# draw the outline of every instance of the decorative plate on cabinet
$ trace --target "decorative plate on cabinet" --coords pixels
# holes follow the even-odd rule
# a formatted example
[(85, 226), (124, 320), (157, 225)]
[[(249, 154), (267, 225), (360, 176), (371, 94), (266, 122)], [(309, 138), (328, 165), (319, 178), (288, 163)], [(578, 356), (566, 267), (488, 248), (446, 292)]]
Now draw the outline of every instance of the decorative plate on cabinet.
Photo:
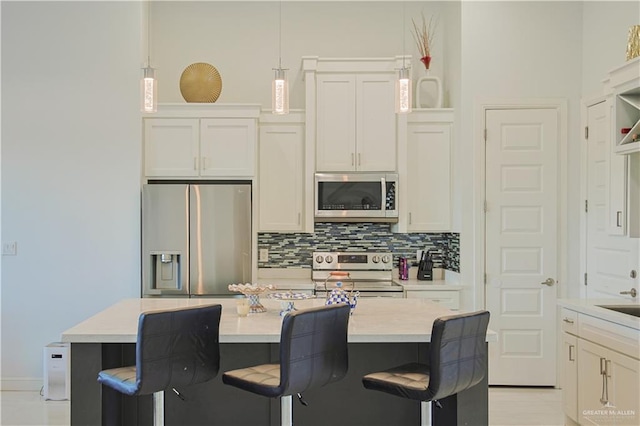
[(207, 63), (198, 62), (187, 66), (183, 72), (180, 79), (180, 90), (184, 99), (189, 102), (212, 103), (216, 101), (221, 93), (222, 85), (221, 77), (217, 69), (213, 66)]

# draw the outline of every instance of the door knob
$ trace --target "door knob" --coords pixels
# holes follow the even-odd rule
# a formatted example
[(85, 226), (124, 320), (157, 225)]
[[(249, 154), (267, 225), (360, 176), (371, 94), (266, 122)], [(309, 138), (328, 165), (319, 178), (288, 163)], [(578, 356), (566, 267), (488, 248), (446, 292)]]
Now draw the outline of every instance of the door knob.
[(620, 294), (623, 295), (632, 295), (630, 296), (634, 298), (637, 296), (637, 292), (635, 288), (631, 288), (631, 290), (627, 291), (621, 291)]
[(555, 280), (552, 278), (548, 278), (544, 281), (540, 283), (543, 285), (550, 286), (553, 286), (555, 284)]

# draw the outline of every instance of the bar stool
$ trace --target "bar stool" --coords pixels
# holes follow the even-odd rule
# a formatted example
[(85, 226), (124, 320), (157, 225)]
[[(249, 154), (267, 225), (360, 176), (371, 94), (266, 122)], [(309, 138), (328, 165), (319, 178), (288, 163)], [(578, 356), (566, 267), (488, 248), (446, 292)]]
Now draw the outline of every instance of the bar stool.
[(284, 316), (282, 325), (279, 350), (279, 363), (259, 365), (225, 372), (222, 377), (223, 383), (260, 395), (272, 398), (281, 398), (281, 425), (292, 425), (292, 395), (296, 393), (302, 404), (307, 405), (300, 394), (307, 390), (323, 386), (342, 379), (346, 375), (348, 368), (347, 330), (350, 313), (350, 307), (346, 304), (335, 304), (303, 310), (294, 311)]
[(435, 320), (432, 329), (431, 340), (428, 357), (428, 364), (412, 363), (389, 369), (384, 371), (371, 373), (364, 376), (362, 381), (365, 388), (384, 392), (405, 398), (421, 401), (421, 425), (431, 425), (432, 404), (441, 407), (438, 400), (456, 394), (481, 382), (487, 373), (487, 355), (486, 336), (490, 315), (487, 310), (470, 313), (441, 317)]
[(176, 388), (209, 381), (218, 374), (220, 358), (219, 353), (219, 326), (222, 306), (213, 305), (162, 311), (146, 312), (139, 315), (136, 349), (136, 365), (99, 371), (98, 382), (126, 395), (133, 396), (153, 394), (154, 418), (154, 426), (164, 425), (164, 390), (171, 389), (182, 398)]

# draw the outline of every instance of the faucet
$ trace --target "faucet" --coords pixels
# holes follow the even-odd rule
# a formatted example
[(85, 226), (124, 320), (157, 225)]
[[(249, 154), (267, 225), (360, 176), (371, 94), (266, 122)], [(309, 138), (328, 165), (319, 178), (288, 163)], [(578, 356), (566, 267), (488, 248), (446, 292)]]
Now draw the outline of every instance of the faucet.
[(635, 288), (631, 288), (631, 290), (627, 291), (622, 291), (618, 294), (625, 295), (632, 295), (630, 296), (634, 298), (637, 296), (637, 292)]

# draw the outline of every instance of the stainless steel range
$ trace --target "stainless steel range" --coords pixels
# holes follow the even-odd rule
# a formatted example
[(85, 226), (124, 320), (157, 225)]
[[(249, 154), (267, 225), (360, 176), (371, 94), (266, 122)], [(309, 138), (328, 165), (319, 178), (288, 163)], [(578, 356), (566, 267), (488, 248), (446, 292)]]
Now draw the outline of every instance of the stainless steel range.
[[(392, 274), (393, 270), (393, 255), (389, 252), (313, 252), (312, 279), (315, 283), (316, 295), (321, 296), (326, 296), (326, 292), (334, 288), (337, 281), (343, 281), (345, 290), (349, 291), (352, 287), (359, 292), (361, 297), (403, 297), (403, 287), (393, 282)], [(348, 272), (348, 278), (343, 275), (332, 276), (331, 272)]]

